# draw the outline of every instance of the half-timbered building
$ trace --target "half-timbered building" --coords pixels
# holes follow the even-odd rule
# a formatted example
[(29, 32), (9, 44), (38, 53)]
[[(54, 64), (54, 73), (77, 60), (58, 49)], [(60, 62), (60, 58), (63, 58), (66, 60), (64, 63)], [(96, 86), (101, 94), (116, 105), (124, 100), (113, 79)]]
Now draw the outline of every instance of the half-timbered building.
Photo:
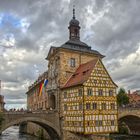
[(106, 133), (115, 132), (118, 130), (117, 117), (117, 112), (116, 91), (116, 85), (111, 78), (103, 64), (101, 60), (102, 59), (94, 59), (84, 64), (81, 64), (77, 69), (73, 75), (68, 80), (63, 88), (63, 105), (64, 125), (64, 129), (69, 131), (83, 133), (83, 134)]

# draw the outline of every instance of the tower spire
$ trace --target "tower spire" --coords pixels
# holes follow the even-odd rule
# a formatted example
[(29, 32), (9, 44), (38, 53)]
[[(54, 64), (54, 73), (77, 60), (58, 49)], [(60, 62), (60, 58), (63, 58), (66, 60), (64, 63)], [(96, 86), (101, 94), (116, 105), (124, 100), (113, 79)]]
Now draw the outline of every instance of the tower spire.
[(75, 5), (73, 5), (73, 19), (75, 19)]
[(73, 4), (73, 16), (69, 23), (69, 28), (68, 26), (69, 32), (69, 39), (72, 40), (80, 40), (80, 30), (79, 21), (76, 19), (75, 14), (75, 7)]

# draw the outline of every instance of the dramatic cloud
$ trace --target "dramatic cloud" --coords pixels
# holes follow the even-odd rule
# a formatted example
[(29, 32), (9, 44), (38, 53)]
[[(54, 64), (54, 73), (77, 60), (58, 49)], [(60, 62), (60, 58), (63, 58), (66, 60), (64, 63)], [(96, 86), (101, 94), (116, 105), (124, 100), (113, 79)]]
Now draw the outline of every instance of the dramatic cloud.
[(139, 17), (140, 9), (140, 0), (83, 0), (85, 1), (77, 0), (27, 0), (29, 1), (21, 0), (0, 0), (0, 71), (0, 78), (2, 81), (2, 93), (5, 97), (6, 105), (7, 108), (16, 107), (26, 107), (26, 96), (25, 94), (30, 84), (37, 78), (40, 73), (47, 70), (47, 62), (45, 58), (51, 45), (59, 46), (68, 40), (68, 24), (72, 16), (72, 11), (73, 3), (76, 7), (76, 18), (80, 21), (81, 31), (81, 40), (92, 46), (92, 48), (99, 51), (107, 57), (103, 61), (114, 81), (121, 87), (134, 90), (139, 89), (140, 85), (139, 83), (140, 77), (140, 28), (140, 15)]

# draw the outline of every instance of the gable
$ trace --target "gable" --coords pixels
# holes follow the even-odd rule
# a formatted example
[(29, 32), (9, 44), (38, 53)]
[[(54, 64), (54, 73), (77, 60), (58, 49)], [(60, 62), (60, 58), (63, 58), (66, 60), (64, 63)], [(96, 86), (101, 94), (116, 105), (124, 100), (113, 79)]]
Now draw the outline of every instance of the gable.
[(51, 55), (53, 55), (53, 54), (57, 48), (58, 47), (51, 46), (51, 47), (46, 58), (48, 60)]
[(84, 84), (84, 85), (97, 86), (97, 85), (103, 87), (117, 87), (117, 86), (113, 81), (105, 67), (100, 59), (99, 59), (91, 73), (90, 77), (88, 79)]

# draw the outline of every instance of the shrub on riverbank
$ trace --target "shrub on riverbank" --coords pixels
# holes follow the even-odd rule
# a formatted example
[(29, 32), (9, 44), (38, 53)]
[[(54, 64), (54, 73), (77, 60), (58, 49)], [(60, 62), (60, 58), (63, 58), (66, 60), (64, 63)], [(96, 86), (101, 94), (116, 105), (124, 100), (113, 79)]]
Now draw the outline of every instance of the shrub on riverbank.
[(39, 140), (45, 140), (44, 135), (43, 129), (39, 129), (37, 133), (37, 135), (39, 138)]
[(129, 134), (128, 129), (126, 126), (123, 126), (119, 127), (119, 134)]

